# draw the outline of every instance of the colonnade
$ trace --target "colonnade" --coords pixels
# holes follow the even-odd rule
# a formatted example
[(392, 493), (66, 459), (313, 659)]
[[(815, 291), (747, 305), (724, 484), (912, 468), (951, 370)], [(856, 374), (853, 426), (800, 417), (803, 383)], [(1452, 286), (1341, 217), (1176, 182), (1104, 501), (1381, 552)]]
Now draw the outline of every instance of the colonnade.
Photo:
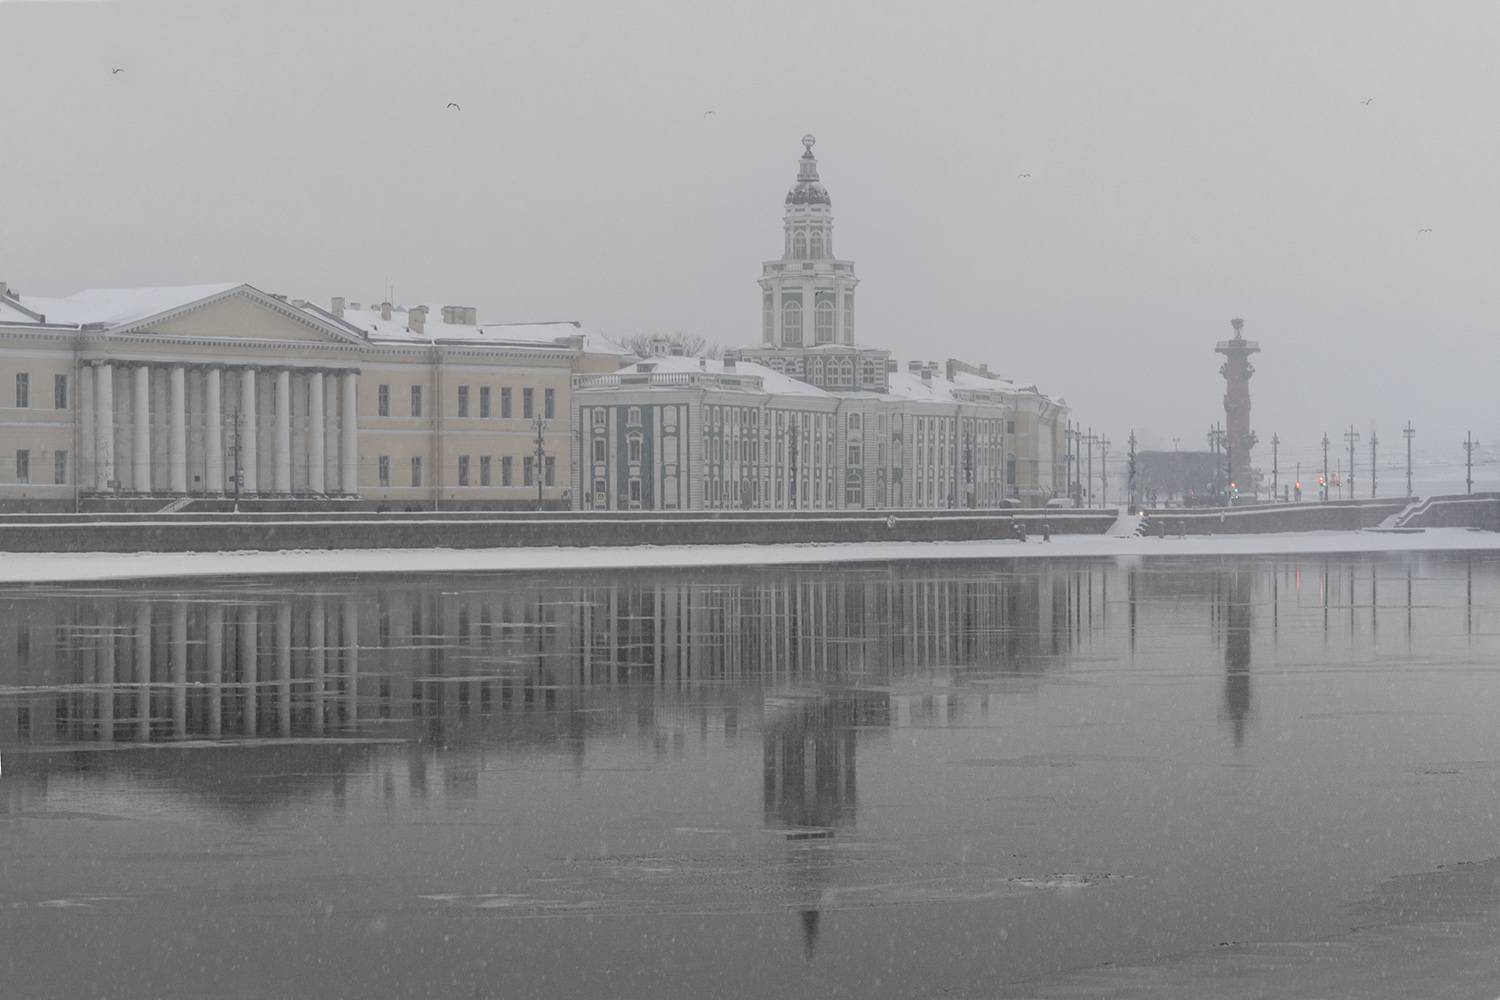
[[(128, 361), (98, 361), (80, 368), (78, 394), (82, 407), (81, 446), (85, 459), (92, 458), (92, 474), (83, 481), (94, 490), (113, 491), (221, 494), (234, 491), (234, 474), (241, 476), (240, 493), (358, 493), (357, 371), (308, 368), (194, 365)], [(293, 404), (294, 387), (305, 388), (305, 422), (294, 436)], [(270, 437), (272, 460), (263, 467), (260, 458), (261, 437)], [(153, 393), (153, 370), (165, 370), (165, 393)], [(117, 369), (121, 369), (125, 400), (116, 406)], [(128, 454), (128, 475), (121, 473), (117, 447)], [(261, 414), (263, 396), (270, 395), (269, 422)], [(226, 407), (226, 372), (231, 383)], [(189, 372), (200, 374), (190, 388)], [(153, 394), (163, 404), (153, 407)]]

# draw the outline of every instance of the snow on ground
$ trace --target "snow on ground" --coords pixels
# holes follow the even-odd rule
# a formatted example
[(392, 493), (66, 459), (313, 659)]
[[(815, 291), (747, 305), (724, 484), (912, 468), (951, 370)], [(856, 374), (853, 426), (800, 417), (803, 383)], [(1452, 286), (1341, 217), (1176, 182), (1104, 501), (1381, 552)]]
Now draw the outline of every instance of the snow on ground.
[(134, 579), (227, 576), (390, 574), (457, 572), (525, 572), (541, 570), (612, 570), (642, 568), (849, 564), (890, 561), (1086, 557), (1213, 556), (1408, 551), (1500, 551), (1500, 534), (1461, 528), (1441, 528), (1415, 533), (1331, 532), (1173, 537), (1115, 537), (1095, 535), (1058, 535), (1052, 542), (1000, 540), (973, 542), (895, 542), (751, 545), (707, 545), (569, 548), (306, 550), (268, 552), (174, 553), (0, 553), (0, 585)]

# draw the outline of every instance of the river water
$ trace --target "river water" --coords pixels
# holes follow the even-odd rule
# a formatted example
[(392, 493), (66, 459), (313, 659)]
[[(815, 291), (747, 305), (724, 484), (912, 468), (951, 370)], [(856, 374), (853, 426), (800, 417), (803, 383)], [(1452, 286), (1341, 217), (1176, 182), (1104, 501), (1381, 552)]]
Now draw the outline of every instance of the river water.
[[(1275, 962), (1239, 969), (1233, 983), (1311, 983), (1296, 949), (1376, 926), (1395, 973), (1417, 972), (1433, 920), (1456, 953), (1494, 954), (1499, 897), (1486, 862), (1500, 854), (1500, 556), (1465, 553), (1110, 559), (616, 573), (227, 580), (0, 589), (0, 995), (21, 997), (1122, 996), (1144, 975), (1183, 984), (1226, 961), (1266, 942), (1282, 943)], [(1472, 887), (1391, 881), (1439, 871), (1481, 873)], [(1368, 964), (1354, 959), (1339, 981), (1358, 995)], [(1473, 955), (1445, 967), (1457, 984), (1476, 972)]]

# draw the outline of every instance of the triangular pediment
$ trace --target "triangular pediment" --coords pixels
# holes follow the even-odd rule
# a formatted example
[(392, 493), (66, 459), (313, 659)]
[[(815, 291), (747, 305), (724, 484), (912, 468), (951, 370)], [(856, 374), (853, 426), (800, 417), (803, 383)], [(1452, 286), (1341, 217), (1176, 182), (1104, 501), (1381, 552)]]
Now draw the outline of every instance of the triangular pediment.
[(186, 302), (175, 308), (116, 329), (112, 333), (143, 333), (199, 339), (316, 344), (364, 342), (355, 332), (245, 285), (195, 302)]

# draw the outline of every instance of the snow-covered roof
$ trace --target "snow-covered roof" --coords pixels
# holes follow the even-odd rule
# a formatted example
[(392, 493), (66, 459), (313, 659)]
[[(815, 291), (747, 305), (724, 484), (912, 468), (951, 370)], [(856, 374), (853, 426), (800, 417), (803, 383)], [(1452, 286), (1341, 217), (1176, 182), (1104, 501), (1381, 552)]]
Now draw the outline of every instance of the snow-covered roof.
[[(37, 323), (71, 326), (100, 325), (106, 328), (127, 325), (245, 287), (243, 282), (207, 285), (136, 288), (109, 288), (85, 290), (63, 298), (53, 298), (29, 295), (5, 296), (5, 312), (0, 315), (4, 322)], [(25, 312), (42, 315), (45, 320), (38, 320)]]
[(894, 397), (916, 401), (942, 403), (954, 403), (958, 401), (953, 392), (957, 386), (934, 372), (929, 383), (923, 381), (919, 374), (907, 371), (897, 371), (889, 374), (889, 394)]
[(526, 345), (549, 348), (572, 348), (590, 354), (625, 355), (631, 353), (600, 333), (584, 327), (578, 321), (564, 321), (518, 324), (484, 324), (448, 321), (468, 317), (473, 311), (439, 306), (426, 306), (419, 333), (412, 321), (412, 313), (424, 307), (391, 307), (389, 319), (384, 318), (383, 307), (356, 308), (344, 307), (342, 322), (358, 329), (373, 343), (484, 343), (498, 345)]
[[(715, 380), (757, 380), (758, 390), (767, 394), (823, 398), (835, 398), (833, 394), (755, 363), (740, 360), (733, 369), (727, 369), (723, 360), (680, 356), (651, 357), (623, 367), (617, 373), (591, 379), (581, 387), (613, 387), (624, 382), (631, 388), (649, 388), (680, 389), (691, 380), (673, 380), (670, 376), (706, 375)], [(740, 384), (739, 388), (753, 390), (757, 387)], [(638, 383), (631, 381), (636, 376), (642, 377)], [(648, 379), (643, 376), (661, 376)]]

